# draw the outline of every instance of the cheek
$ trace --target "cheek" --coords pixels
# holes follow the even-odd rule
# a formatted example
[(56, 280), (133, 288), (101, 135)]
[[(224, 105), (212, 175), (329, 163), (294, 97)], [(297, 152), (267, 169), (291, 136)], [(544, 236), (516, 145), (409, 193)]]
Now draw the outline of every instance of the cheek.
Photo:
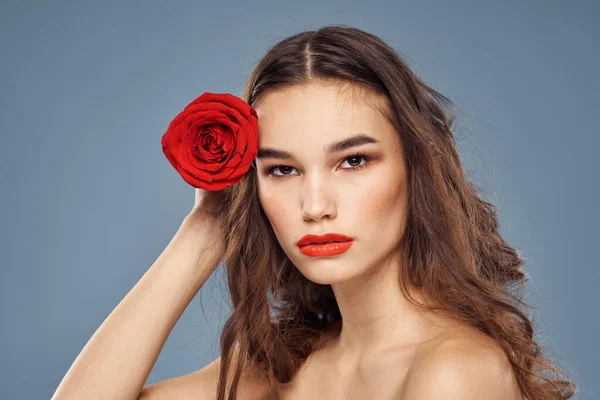
[(384, 232), (394, 227), (398, 227), (402, 223), (406, 205), (406, 184), (402, 177), (392, 172), (388, 174), (379, 174), (368, 180), (368, 185), (361, 189), (361, 195), (357, 204), (357, 210), (366, 224), (373, 223), (373, 228), (380, 232)]
[(265, 191), (259, 187), (258, 194), (259, 192), (259, 198), (261, 205), (271, 224), (276, 234), (281, 231), (285, 231), (285, 230), (289, 223), (287, 221), (285, 217), (291, 215), (289, 208), (290, 200), (286, 198), (285, 193), (281, 193), (277, 191), (266, 189)]

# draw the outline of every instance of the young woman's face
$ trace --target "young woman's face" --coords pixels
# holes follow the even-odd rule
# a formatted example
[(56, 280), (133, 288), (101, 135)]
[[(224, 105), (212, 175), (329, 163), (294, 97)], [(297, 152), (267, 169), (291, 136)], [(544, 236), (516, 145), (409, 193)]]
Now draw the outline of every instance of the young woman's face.
[[(322, 284), (339, 283), (357, 277), (373, 273), (393, 257), (393, 251), (404, 231), (407, 195), (407, 174), (399, 136), (392, 125), (374, 108), (364, 101), (367, 92), (356, 92), (352, 95), (342, 93), (334, 86), (311, 83), (272, 91), (264, 95), (255, 107), (259, 122), (259, 150), (257, 165), (259, 199), (282, 248), (293, 263), (307, 279)], [(333, 255), (305, 254), (296, 243), (306, 234), (340, 233), (353, 239), (351, 246), (341, 254)], [(332, 145), (356, 138), (355, 142), (332, 151)]]

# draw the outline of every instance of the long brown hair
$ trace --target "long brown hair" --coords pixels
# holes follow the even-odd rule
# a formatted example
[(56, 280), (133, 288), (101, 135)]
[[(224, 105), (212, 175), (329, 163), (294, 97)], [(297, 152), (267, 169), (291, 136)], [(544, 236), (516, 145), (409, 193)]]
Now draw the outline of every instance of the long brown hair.
[[(368, 90), (385, 98), (385, 116), (393, 123), (401, 137), (408, 173), (408, 196), (406, 228), (398, 247), (402, 257), (400, 286), (406, 297), (416, 306), (446, 313), (485, 333), (503, 348), (514, 369), (522, 393), (529, 400), (567, 399), (575, 395), (575, 386), (545, 353), (534, 337), (533, 323), (523, 296), (527, 276), (523, 270), (523, 259), (499, 234), (496, 207), (480, 198), (477, 187), (468, 181), (459, 157), (453, 131), (455, 118), (454, 103), (421, 81), (398, 54), (380, 38), (364, 31), (343, 25), (330, 25), (317, 30), (292, 35), (273, 46), (257, 64), (240, 96), (252, 106), (268, 90), (315, 81), (340, 83)], [(251, 169), (238, 184), (225, 189), (221, 211), (225, 217), (226, 240), (225, 267), (233, 308), (221, 334), (221, 365), (217, 399), (236, 399), (236, 391), (244, 368), (251, 367), (268, 379), (272, 377), (283, 383), (288, 382), (313, 350), (316, 342), (330, 325), (341, 318), (331, 286), (312, 283), (300, 273), (286, 256), (278, 242), (258, 199), (256, 169)], [(410, 286), (423, 289), (433, 303), (426, 306), (410, 296)], [(240, 361), (232, 365), (236, 351)]]

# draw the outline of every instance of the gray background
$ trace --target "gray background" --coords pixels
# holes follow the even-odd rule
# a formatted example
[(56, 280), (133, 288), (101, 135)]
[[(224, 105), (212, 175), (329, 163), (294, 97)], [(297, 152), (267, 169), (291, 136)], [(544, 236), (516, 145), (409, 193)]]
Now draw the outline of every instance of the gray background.
[[(402, 54), (423, 80), (455, 101), (461, 112), (456, 133), (465, 165), (476, 182), (499, 208), (502, 234), (529, 262), (528, 300), (538, 309), (538, 336), (580, 385), (580, 399), (596, 399), (600, 396), (598, 336), (598, 241), (600, 180), (597, 176), (599, 85), (599, 4), (591, 1), (461, 1), (231, 2), (223, 4), (194, 1), (38, 1), (3, 1), (0, 10), (0, 107), (2, 154), (0, 307), (1, 315), (0, 399), (48, 399), (79, 352), (101, 323), (162, 252), (193, 203), (193, 189), (182, 180), (161, 152), (160, 139), (172, 117), (203, 91), (238, 93), (254, 64), (272, 44), (293, 33), (340, 22), (377, 34)], [(214, 274), (178, 321), (147, 381), (151, 383), (197, 370), (219, 356), (218, 335), (230, 308), (222, 274)]]

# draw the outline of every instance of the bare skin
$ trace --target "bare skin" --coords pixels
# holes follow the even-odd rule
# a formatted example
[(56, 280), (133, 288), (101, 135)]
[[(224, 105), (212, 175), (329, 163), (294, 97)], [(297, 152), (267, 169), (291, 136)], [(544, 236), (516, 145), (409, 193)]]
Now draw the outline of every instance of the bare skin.
[[(427, 340), (413, 345), (393, 347), (384, 352), (370, 354), (359, 362), (350, 359), (339, 350), (338, 337), (340, 329), (339, 325), (326, 334), (320, 344), (320, 348), (312, 353), (290, 383), (274, 385), (275, 389), (262, 399), (296, 400), (305, 399), (329, 399), (336, 398), (349, 400), (370, 398), (396, 400), (400, 399), (407, 400), (449, 398), (507, 399), (522, 400), (519, 389), (505, 354), (495, 343), (481, 333), (464, 326), (457, 325), (451, 330), (438, 334)], [(457, 398), (446, 394), (432, 395), (431, 390), (432, 383), (437, 381), (428, 379), (429, 370), (435, 368), (437, 360), (450, 360), (463, 359), (468, 358), (475, 364), (468, 371), (472, 381), (463, 382), (463, 388), (458, 388)], [(477, 383), (476, 379), (481, 373), (482, 368), (488, 378), (473, 397), (466, 397), (465, 390)], [(453, 373), (448, 373), (447, 380), (454, 379)]]
[[(398, 281), (398, 260), (392, 250), (403, 233), (406, 204), (407, 171), (397, 132), (377, 110), (365, 103), (366, 93), (341, 94), (335, 87), (310, 84), (269, 92), (254, 105), (259, 115), (259, 155), (257, 162), (259, 199), (280, 244), (299, 271), (312, 281), (332, 286), (343, 320), (328, 331), (289, 383), (279, 384), (271, 376), (272, 386), (251, 370), (245, 372), (238, 390), (239, 398), (256, 400), (343, 399), (392, 399), (415, 400), (452, 399), (520, 400), (517, 382), (504, 352), (485, 336), (454, 321), (416, 309), (401, 293)], [(220, 358), (193, 374), (145, 387), (143, 399), (187, 398), (185, 394), (214, 399)], [(339, 232), (352, 237), (355, 242), (349, 251), (337, 257), (308, 258), (297, 250), (295, 243), (305, 233)], [(351, 137), (359, 131), (377, 139), (333, 154), (327, 151), (328, 145)], [(365, 168), (353, 170), (357, 165), (365, 165), (359, 157), (349, 157), (358, 150), (372, 159)], [(279, 157), (272, 157), (273, 152), (260, 153), (265, 148), (278, 151)]]
[[(450, 320), (416, 309), (401, 293), (398, 282), (398, 260), (392, 250), (403, 233), (406, 210), (406, 168), (397, 134), (376, 109), (356, 99), (365, 99), (365, 93), (349, 97), (341, 94), (333, 86), (307, 85), (268, 93), (256, 108), (259, 115), (259, 148), (267, 147), (289, 153), (284, 159), (259, 158), (257, 164), (260, 201), (281, 246), (300, 272), (315, 283), (331, 284), (344, 322), (332, 327), (289, 383), (269, 385), (252, 367), (243, 373), (238, 390), (239, 399), (266, 400), (324, 399), (455, 400), (461, 399), (521, 400), (516, 380), (504, 352), (483, 334)], [(197, 190), (194, 207), (162, 254), (101, 325), (78, 356), (55, 392), (53, 399), (215, 399), (221, 358), (192, 373), (143, 386), (172, 328), (196, 293), (212, 273), (223, 256), (224, 233), (215, 229), (218, 216), (213, 211), (219, 195)], [(305, 233), (339, 232), (351, 236), (355, 242), (345, 254), (333, 257), (309, 258), (298, 251), (295, 243)], [(358, 131), (377, 139), (332, 153), (327, 151), (327, 145), (353, 137)], [(263, 172), (279, 163), (290, 167), (276, 170), (289, 176), (275, 178)], [(372, 159), (367, 166), (363, 157), (350, 157), (358, 149)]]
[[(447, 329), (425, 341), (409, 345), (400, 345), (365, 356), (360, 363), (350, 358), (339, 349), (339, 335), (342, 325), (338, 322), (317, 343), (314, 350), (289, 383), (280, 384), (271, 376), (272, 385), (252, 370), (245, 371), (238, 387), (238, 398), (246, 400), (272, 400), (337, 399), (354, 400), (370, 398), (388, 400), (480, 399), (493, 399), (522, 400), (516, 380), (506, 357), (502, 350), (482, 333), (459, 324), (446, 325)], [(139, 399), (215, 399), (220, 361), (220, 357), (197, 372), (156, 383), (145, 387)], [(443, 392), (436, 392), (432, 382), (440, 383), (446, 381)], [(456, 360), (461, 360), (461, 368), (457, 368)]]
[[(213, 272), (222, 258), (224, 249), (224, 234), (218, 228), (213, 210), (219, 199), (219, 193), (197, 190), (194, 207), (184, 220), (174, 236), (159, 257), (99, 327), (74, 361), (57, 388), (52, 399), (104, 399), (137, 399), (168, 336), (180, 316), (203, 284)], [(186, 390), (184, 385), (176, 390)]]
[[(450, 320), (416, 309), (401, 292), (399, 282), (399, 261), (395, 248), (406, 227), (408, 171), (400, 137), (394, 126), (379, 111), (385, 106), (374, 93), (358, 90), (341, 91), (334, 84), (311, 83), (284, 88), (266, 93), (255, 106), (259, 117), (258, 187), (261, 204), (285, 253), (304, 276), (314, 282), (331, 285), (344, 323), (328, 335), (322, 348), (314, 352), (291, 383), (277, 386), (279, 399), (324, 398), (362, 399), (367, 398), (393, 399), (462, 398), (511, 399), (507, 394), (515, 392), (509, 363), (502, 351), (480, 335)], [(307, 257), (299, 251), (295, 243), (305, 233), (339, 232), (355, 239), (352, 247), (345, 253), (331, 257)], [(369, 138), (337, 152), (330, 152), (332, 144), (342, 142), (357, 135), (365, 135)], [(455, 374), (439, 397), (431, 390), (431, 382), (444, 380), (438, 375), (448, 373)], [(445, 360), (466, 360), (473, 356), (473, 363), (444, 364)], [(482, 369), (491, 375), (478, 378)], [(500, 388), (487, 381), (504, 383)], [(456, 387), (454, 380), (467, 382)], [(429, 379), (425, 384), (418, 383), (420, 379)], [(423, 299), (413, 288), (414, 296)]]

